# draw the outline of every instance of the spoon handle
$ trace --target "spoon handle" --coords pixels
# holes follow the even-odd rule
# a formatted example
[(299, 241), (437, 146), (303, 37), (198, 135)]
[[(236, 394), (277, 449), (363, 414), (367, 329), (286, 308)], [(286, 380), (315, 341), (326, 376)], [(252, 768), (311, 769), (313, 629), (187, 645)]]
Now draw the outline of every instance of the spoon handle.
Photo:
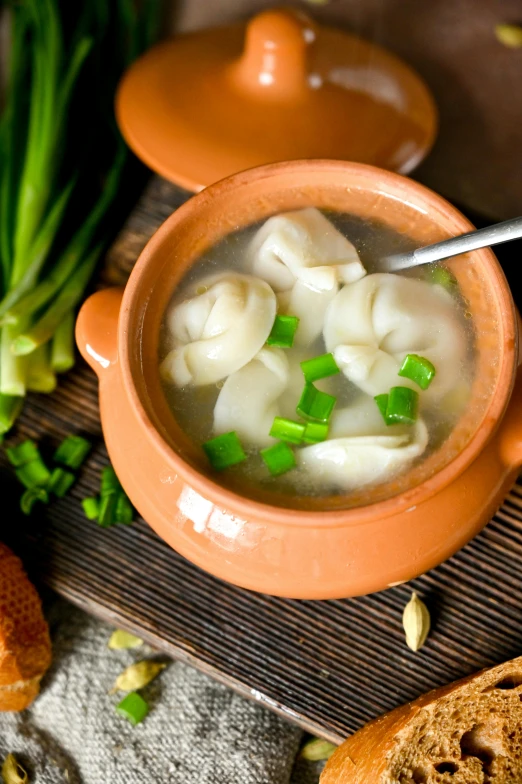
[(445, 240), (432, 245), (421, 248), (408, 253), (392, 255), (384, 259), (381, 268), (386, 271), (393, 272), (441, 260), (467, 252), (517, 239), (522, 237), (522, 216)]

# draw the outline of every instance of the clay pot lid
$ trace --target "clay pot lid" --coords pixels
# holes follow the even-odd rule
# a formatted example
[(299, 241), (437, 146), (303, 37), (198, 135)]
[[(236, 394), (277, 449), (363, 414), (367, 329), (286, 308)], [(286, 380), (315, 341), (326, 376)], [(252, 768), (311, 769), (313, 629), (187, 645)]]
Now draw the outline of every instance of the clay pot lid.
[(436, 106), (425, 84), (407, 65), (384, 49), (343, 31), (317, 25), (300, 12), (273, 9), (256, 15), (250, 22), (184, 35), (157, 45), (137, 61), (124, 76), (116, 100), (116, 112), (121, 131), (131, 148), (152, 169), (182, 187), (196, 191), (235, 172), (270, 162), (309, 158), (344, 159), (372, 164), (402, 173), (409, 172), (428, 154), (436, 132)]

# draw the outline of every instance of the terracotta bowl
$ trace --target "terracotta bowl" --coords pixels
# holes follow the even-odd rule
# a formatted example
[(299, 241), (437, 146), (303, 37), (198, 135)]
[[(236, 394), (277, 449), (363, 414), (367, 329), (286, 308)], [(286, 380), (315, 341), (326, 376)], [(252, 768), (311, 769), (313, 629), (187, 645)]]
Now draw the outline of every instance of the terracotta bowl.
[(362, 164), (308, 160), (266, 166), (243, 172), (211, 186), (180, 207), (153, 236), (138, 260), (125, 290), (109, 289), (95, 294), (84, 304), (77, 322), (77, 342), (84, 357), (99, 376), (101, 419), (109, 455), (127, 493), (142, 516), (166, 542), (191, 561), (219, 577), (246, 588), (288, 597), (317, 599), (352, 596), (380, 590), (423, 573), (457, 551), (486, 524), (513, 483), (522, 460), (522, 380), (517, 377), (518, 357), (517, 316), (507, 283), (493, 252), (483, 249), (450, 264), (469, 306), (476, 337), (477, 370), (468, 407), (444, 445), (421, 465), (359, 506), (350, 508), (342, 497), (315, 499), (295, 497), (283, 507), (259, 498), (247, 498), (219, 483), (171, 415), (160, 384), (157, 359), (160, 319), (176, 285), (199, 256), (226, 234), (278, 212), (313, 205), (378, 220), (424, 245), (471, 229), (466, 218), (438, 195), (402, 176)]

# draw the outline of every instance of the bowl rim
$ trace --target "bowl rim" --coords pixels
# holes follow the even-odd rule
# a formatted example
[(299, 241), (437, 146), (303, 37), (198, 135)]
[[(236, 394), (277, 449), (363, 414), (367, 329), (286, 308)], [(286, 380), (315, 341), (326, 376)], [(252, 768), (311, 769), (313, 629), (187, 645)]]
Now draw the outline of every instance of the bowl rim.
[[(456, 479), (472, 463), (494, 434), (502, 419), (513, 389), (518, 353), (518, 334), (514, 301), (502, 269), (494, 253), (488, 247), (479, 251), (486, 258), (500, 301), (504, 339), (502, 362), (497, 385), (481, 423), (462, 451), (435, 473), (419, 484), (401, 493), (367, 505), (335, 510), (313, 511), (272, 505), (243, 496), (200, 472), (172, 448), (160, 434), (147, 413), (147, 406), (140, 396), (133, 379), (131, 365), (131, 315), (143, 300), (140, 284), (144, 272), (158, 250), (183, 221), (194, 220), (194, 215), (210, 201), (226, 198), (227, 193), (255, 180), (311, 170), (346, 174), (347, 180), (350, 176), (366, 175), (374, 179), (379, 191), (383, 192), (383, 185), (403, 191), (424, 204), (428, 203), (465, 232), (474, 229), (473, 224), (455, 207), (434, 191), (400, 174), (366, 164), (320, 159), (303, 159), (259, 166), (227, 177), (209, 186), (187, 200), (164, 221), (143, 249), (132, 271), (124, 292), (118, 326), (118, 352), (123, 384), (135, 413), (157, 451), (193, 489), (216, 504), (243, 518), (290, 525), (329, 526), (334, 527), (373, 521), (411, 510), (430, 498)], [(392, 193), (386, 193), (392, 197), (404, 201)]]

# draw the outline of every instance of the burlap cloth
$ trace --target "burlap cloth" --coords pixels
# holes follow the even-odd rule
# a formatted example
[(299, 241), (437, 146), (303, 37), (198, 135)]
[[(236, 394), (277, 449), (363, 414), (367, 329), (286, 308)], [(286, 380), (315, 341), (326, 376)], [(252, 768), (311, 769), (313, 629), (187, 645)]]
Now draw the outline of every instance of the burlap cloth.
[(142, 692), (152, 709), (143, 724), (133, 727), (115, 713), (114, 706), (122, 696), (108, 693), (119, 673), (133, 661), (145, 658), (163, 658), (144, 646), (133, 651), (111, 651), (106, 647), (112, 629), (62, 600), (54, 600), (46, 610), (53, 641), (53, 666), (43, 682), (42, 693), (30, 709), (20, 714), (0, 714), (0, 763), (10, 751), (14, 753), (30, 773), (30, 784), (214, 784), (317, 784), (320, 766), (295, 760), (302, 738), (302, 731), (260, 706), (247, 701), (184, 664), (173, 662)]

